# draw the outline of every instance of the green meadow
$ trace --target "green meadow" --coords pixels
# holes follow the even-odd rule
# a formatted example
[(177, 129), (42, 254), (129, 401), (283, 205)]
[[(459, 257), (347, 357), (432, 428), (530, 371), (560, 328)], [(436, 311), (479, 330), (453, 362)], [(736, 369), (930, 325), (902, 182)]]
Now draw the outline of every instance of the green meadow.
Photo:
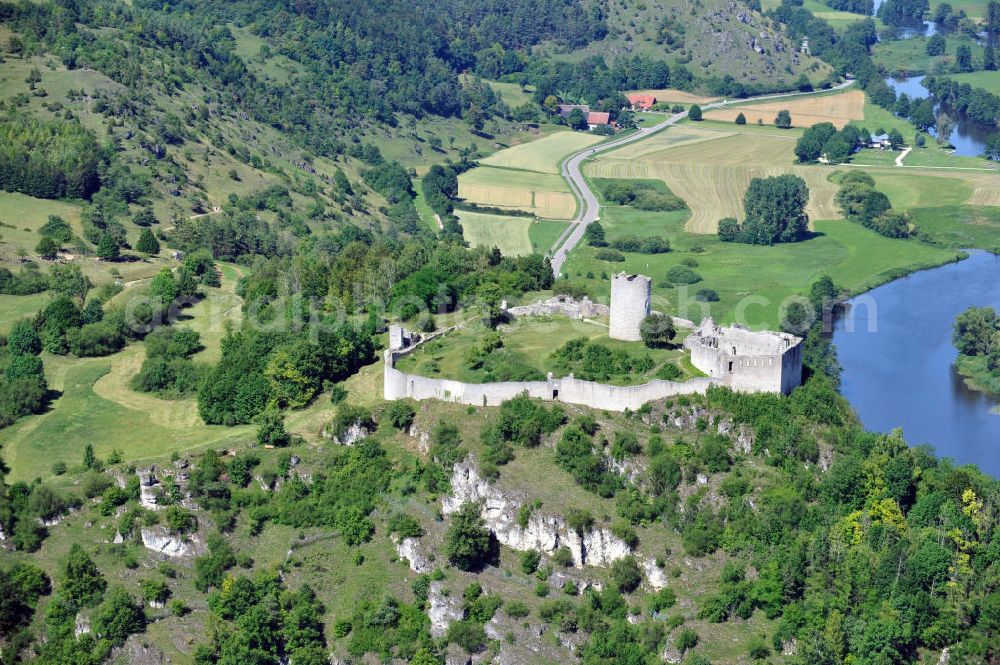
[[(813, 281), (823, 275), (829, 275), (837, 285), (857, 293), (916, 269), (942, 264), (959, 258), (957, 252), (909, 240), (888, 239), (847, 220), (814, 221), (815, 236), (803, 242), (769, 247), (720, 242), (714, 235), (688, 233), (684, 229), (683, 214), (644, 214), (620, 206), (608, 205), (603, 208), (601, 222), (609, 239), (623, 234), (656, 235), (668, 238), (674, 248), (670, 253), (654, 255), (625, 253), (625, 262), (602, 261), (595, 257), (595, 248), (582, 245), (572, 254), (564, 269), (572, 280), (584, 286), (598, 300), (607, 302), (610, 295), (609, 274), (624, 271), (649, 275), (653, 280), (653, 308), (697, 321), (709, 315), (723, 322), (742, 321), (754, 327), (776, 329), (779, 324), (779, 306), (788, 296), (806, 294)], [(693, 269), (703, 280), (690, 286), (666, 286), (664, 282), (667, 271), (683, 262), (694, 263)], [(714, 290), (720, 299), (716, 302), (702, 302), (695, 299), (700, 289)]]

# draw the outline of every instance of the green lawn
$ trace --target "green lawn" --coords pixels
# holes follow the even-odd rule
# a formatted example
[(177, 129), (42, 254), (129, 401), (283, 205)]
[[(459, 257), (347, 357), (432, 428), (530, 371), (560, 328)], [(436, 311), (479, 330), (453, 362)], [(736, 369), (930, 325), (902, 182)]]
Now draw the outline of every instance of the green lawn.
[(52, 297), (49, 291), (35, 294), (21, 296), (0, 294), (0, 334), (6, 334), (14, 323), (23, 318), (32, 317), (48, 303)]
[(529, 229), (532, 224), (532, 217), (526, 217), (486, 214), (466, 211), (456, 211), (462, 225), (464, 238), (473, 246), (496, 247), (506, 256), (519, 256), (532, 253), (532, 244), (529, 238)]
[(435, 219), (435, 213), (427, 203), (423, 194), (422, 183), (421, 179), (413, 179), (413, 185), (416, 196), (414, 204), (421, 219), (426, 228), (436, 234), (440, 230)]
[(481, 161), (483, 165), (513, 169), (517, 169), (558, 175), (560, 162), (567, 156), (577, 151), (605, 140), (605, 137), (587, 132), (579, 132), (566, 130), (552, 133), (533, 141), (516, 145), (496, 153)]
[(1000, 165), (996, 162), (980, 157), (958, 156), (950, 153), (950, 148), (938, 146), (932, 137), (928, 137), (927, 147), (916, 149), (910, 152), (904, 160), (904, 164), (908, 166), (923, 166), (974, 169), (987, 169), (1000, 171)]
[(876, 180), (878, 189), (886, 194), (895, 208), (906, 209), (930, 206), (962, 205), (972, 194), (972, 188), (965, 182), (957, 178), (916, 175), (900, 168), (896, 172), (874, 171), (870, 173)]
[[(617, 377), (608, 382), (624, 385), (644, 383), (654, 377), (656, 370), (666, 362), (674, 362), (683, 370), (688, 368), (681, 361), (687, 355), (680, 346), (684, 334), (679, 334), (674, 349), (648, 349), (642, 343), (613, 340), (608, 337), (606, 323), (592, 323), (559, 317), (524, 317), (504, 329), (504, 349), (524, 365), (544, 374), (551, 371), (560, 376), (551, 358), (552, 353), (568, 341), (578, 337), (584, 337), (615, 350), (620, 349), (635, 357), (649, 355), (656, 366), (648, 373)], [(466, 362), (466, 353), (480, 342), (487, 331), (481, 324), (471, 324), (438, 340), (434, 340), (398, 362), (397, 367), (402, 371), (418, 373), (434, 377), (454, 379), (473, 383), (485, 381), (483, 370), (469, 368)], [(686, 371), (680, 381), (693, 374)]]
[(947, 78), (952, 79), (961, 83), (967, 83), (974, 87), (982, 88), (990, 92), (995, 95), (1000, 95), (1000, 71), (977, 71), (977, 72), (954, 74), (948, 74)]
[[(674, 251), (658, 255), (626, 254), (624, 263), (596, 260), (594, 248), (581, 245), (571, 256), (564, 269), (573, 279), (585, 285), (598, 300), (608, 302), (610, 286), (607, 276), (621, 270), (646, 274), (653, 278), (653, 308), (698, 321), (709, 314), (724, 322), (741, 320), (751, 326), (774, 329), (778, 326), (780, 302), (791, 295), (804, 294), (818, 277), (828, 273), (838, 285), (858, 293), (909, 270), (943, 263), (956, 258), (955, 252), (934, 247), (914, 241), (888, 239), (849, 221), (814, 221), (817, 236), (804, 242), (770, 247), (723, 243), (713, 236), (683, 231), (684, 220), (675, 213), (638, 215), (626, 207), (606, 206), (602, 211), (602, 222), (609, 238), (626, 233), (664, 236), (670, 240)], [(698, 262), (694, 269), (704, 280), (688, 287), (660, 287), (668, 270), (684, 260)], [(694, 296), (701, 289), (715, 290), (721, 300), (711, 303), (694, 301)]]
[(523, 89), (519, 84), (499, 81), (485, 80), (489, 87), (500, 96), (501, 100), (511, 108), (521, 106), (532, 102), (532, 95), (533, 89), (530, 85)]
[(534, 252), (538, 254), (544, 254), (550, 250), (569, 225), (568, 223), (562, 222), (538, 220), (529, 227), (528, 234)]
[(651, 112), (644, 112), (640, 113), (635, 113), (633, 117), (635, 118), (636, 125), (642, 128), (653, 126), (662, 122), (668, 118), (671, 115), (667, 113)]
[(873, 60), (884, 67), (889, 72), (904, 72), (909, 74), (942, 72), (949, 71), (954, 63), (956, 51), (960, 45), (967, 45), (972, 49), (973, 60), (981, 62), (983, 57), (983, 47), (970, 38), (956, 35), (946, 35), (946, 50), (944, 56), (929, 56), (926, 51), (928, 37), (920, 36), (907, 39), (881, 41), (872, 47)]
[(926, 234), (929, 238), (944, 245), (957, 248), (982, 248), (996, 251), (1000, 250), (1000, 207), (972, 206), (954, 206), (948, 206), (923, 208), (910, 211), (911, 219), (916, 226), (918, 233)]
[[(128, 407), (99, 395), (95, 390), (95, 384), (111, 372), (114, 364), (129, 357), (117, 357), (127, 353), (138, 354), (142, 348), (135, 346), (111, 358), (85, 359), (45, 356), (46, 375), (52, 387), (63, 392), (47, 413), (24, 418), (0, 433), (0, 442), (13, 479), (21, 480), (50, 475), (53, 462), (62, 461), (70, 465), (80, 463), (85, 444), (92, 444), (98, 457), (105, 457), (116, 449), (123, 451), (125, 462), (163, 456), (172, 452), (249, 440), (254, 435), (251, 427), (206, 426), (200, 421), (194, 401), (169, 401), (139, 396), (162, 406), (162, 412)], [(113, 392), (122, 391), (121, 387), (109, 386)]]

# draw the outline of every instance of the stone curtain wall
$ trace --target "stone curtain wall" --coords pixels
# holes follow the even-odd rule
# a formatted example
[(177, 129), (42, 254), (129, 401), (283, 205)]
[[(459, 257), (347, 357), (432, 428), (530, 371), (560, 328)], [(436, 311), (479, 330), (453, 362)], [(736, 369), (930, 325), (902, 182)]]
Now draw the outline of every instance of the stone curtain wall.
[(563, 296), (558, 296), (547, 300), (539, 300), (531, 304), (511, 307), (507, 307), (505, 311), (514, 316), (563, 316), (573, 319), (587, 319), (599, 316), (608, 316), (610, 312), (609, 307), (599, 303), (595, 303), (586, 298), (579, 301)]
[(635, 386), (615, 386), (580, 380), (571, 376), (560, 379), (549, 378), (545, 381), (517, 382), (504, 382), (477, 384), (444, 379), (436, 379), (402, 372), (393, 366), (400, 352), (386, 351), (384, 367), (384, 398), (389, 401), (407, 398), (418, 400), (434, 399), (478, 406), (496, 406), (525, 392), (531, 397), (549, 401), (557, 401), (613, 411), (636, 410), (647, 402), (683, 394), (704, 394), (710, 385), (721, 384), (720, 380), (708, 378), (695, 378), (682, 383), (658, 380)]

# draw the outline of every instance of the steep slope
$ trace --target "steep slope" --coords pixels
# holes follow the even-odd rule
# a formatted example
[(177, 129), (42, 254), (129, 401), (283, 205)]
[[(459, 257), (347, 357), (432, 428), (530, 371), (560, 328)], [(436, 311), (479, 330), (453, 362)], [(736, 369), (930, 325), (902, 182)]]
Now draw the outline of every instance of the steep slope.
[[(781, 25), (763, 16), (758, 3), (739, 0), (610, 0), (607, 9), (609, 32), (606, 38), (560, 56), (574, 60), (593, 55), (612, 57), (639, 55), (683, 66), (695, 77), (732, 77), (742, 84), (767, 89), (782, 85), (788, 87), (803, 73), (817, 83), (831, 72), (824, 63), (800, 51), (800, 42), (790, 37)], [(563, 49), (551, 48), (552, 53)]]

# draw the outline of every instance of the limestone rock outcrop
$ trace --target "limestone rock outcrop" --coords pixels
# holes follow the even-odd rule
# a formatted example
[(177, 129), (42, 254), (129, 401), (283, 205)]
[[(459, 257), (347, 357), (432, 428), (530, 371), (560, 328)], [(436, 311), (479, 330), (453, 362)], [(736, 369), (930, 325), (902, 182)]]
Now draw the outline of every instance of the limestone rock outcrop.
[(429, 557), (425, 552), (420, 539), (411, 537), (408, 538), (398, 539), (394, 536), (393, 538), (399, 557), (408, 561), (410, 569), (418, 573), (427, 573), (433, 570), (434, 566)]
[(141, 536), (144, 547), (172, 558), (200, 555), (206, 551), (204, 544), (195, 536), (188, 539), (171, 533), (164, 527), (141, 528)]
[(469, 460), (455, 464), (451, 481), (453, 495), (442, 500), (444, 514), (448, 515), (457, 511), (463, 503), (471, 502), (480, 504), (482, 518), (501, 544), (522, 551), (535, 550), (549, 555), (562, 546), (569, 547), (576, 568), (586, 565), (606, 567), (632, 553), (629, 545), (612, 534), (608, 528), (596, 527), (581, 534), (569, 528), (563, 517), (534, 511), (523, 527), (518, 522), (518, 514), (523, 502), (519, 497), (496, 488), (480, 476), (477, 467)]
[(461, 598), (447, 595), (443, 592), (444, 584), (438, 580), (430, 583), (428, 595), (428, 615), (431, 622), (430, 632), (433, 637), (440, 638), (447, 634), (448, 626), (453, 622), (463, 620), (463, 612), (461, 604)]

